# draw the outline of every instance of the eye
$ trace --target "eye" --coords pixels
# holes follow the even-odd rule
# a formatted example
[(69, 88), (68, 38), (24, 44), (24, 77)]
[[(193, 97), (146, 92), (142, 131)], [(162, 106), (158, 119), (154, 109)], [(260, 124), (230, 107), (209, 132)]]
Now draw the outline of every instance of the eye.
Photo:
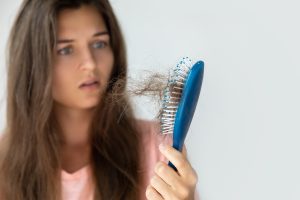
[(93, 48), (97, 49), (101, 49), (105, 48), (108, 44), (108, 43), (104, 41), (100, 41), (98, 42), (97, 42), (92, 45), (93, 47)]
[(59, 55), (68, 55), (72, 53), (73, 51), (74, 50), (70, 47), (66, 47), (64, 48), (63, 48), (57, 51)]

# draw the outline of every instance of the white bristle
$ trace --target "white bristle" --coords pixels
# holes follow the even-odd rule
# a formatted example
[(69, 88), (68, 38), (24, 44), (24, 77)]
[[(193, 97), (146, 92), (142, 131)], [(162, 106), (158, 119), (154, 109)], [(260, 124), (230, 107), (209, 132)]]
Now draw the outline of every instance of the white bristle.
[(180, 101), (183, 88), (185, 84), (186, 79), (190, 71), (192, 66), (192, 62), (188, 57), (184, 57), (177, 65), (173, 70), (172, 68), (172, 73), (171, 73), (168, 81), (167, 86), (164, 90), (163, 94), (162, 109), (160, 118), (161, 126), (161, 130), (162, 134), (171, 134), (173, 133), (174, 125), (175, 118), (178, 106)]

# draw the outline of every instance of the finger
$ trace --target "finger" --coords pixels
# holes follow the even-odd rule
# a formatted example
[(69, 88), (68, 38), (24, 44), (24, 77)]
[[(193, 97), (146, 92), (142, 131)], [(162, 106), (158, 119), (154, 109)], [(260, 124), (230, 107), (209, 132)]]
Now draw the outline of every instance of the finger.
[(149, 185), (146, 190), (146, 194), (145, 194), (147, 199), (150, 200), (163, 200), (162, 196), (150, 185)]
[(179, 180), (180, 178), (177, 172), (174, 171), (173, 168), (169, 167), (166, 163), (162, 162), (158, 162), (156, 165), (154, 170), (155, 172), (160, 178), (174, 189), (178, 188), (180, 180)]
[(174, 164), (178, 171), (179, 175), (184, 176), (184, 177), (188, 175), (188, 173), (191, 169), (191, 167), (189, 161), (184, 157), (182, 153), (178, 151), (174, 148), (168, 145), (162, 144), (160, 144), (159, 149), (162, 154), (172, 163)]
[(187, 150), (185, 145), (183, 145), (182, 153), (185, 158), (187, 158)]
[(172, 190), (171, 187), (158, 176), (156, 175), (154, 175), (150, 181), (151, 186), (164, 198), (162, 199), (169, 199), (170, 194), (172, 194)]

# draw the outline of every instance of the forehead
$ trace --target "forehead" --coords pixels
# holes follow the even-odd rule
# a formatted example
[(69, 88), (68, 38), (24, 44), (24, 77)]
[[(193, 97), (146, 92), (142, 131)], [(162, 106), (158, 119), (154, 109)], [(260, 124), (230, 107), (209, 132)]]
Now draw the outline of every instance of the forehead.
[(60, 36), (77, 36), (94, 33), (98, 31), (106, 31), (106, 28), (105, 23), (102, 16), (101, 15), (98, 11), (96, 7), (88, 5), (84, 5), (79, 8), (75, 9), (64, 9), (59, 12), (57, 16), (57, 34)]

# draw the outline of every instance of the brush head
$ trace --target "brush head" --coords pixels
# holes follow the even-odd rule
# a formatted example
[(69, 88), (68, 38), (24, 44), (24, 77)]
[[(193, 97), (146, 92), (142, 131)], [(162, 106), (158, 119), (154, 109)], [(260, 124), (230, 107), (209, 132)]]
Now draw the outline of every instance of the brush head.
[(180, 103), (181, 97), (186, 80), (190, 72), (193, 65), (192, 66), (192, 61), (188, 57), (184, 57), (171, 71), (167, 85), (163, 92), (163, 96), (161, 114), (160, 112), (161, 133), (164, 134), (173, 134), (175, 119), (176, 114), (179, 103)]

